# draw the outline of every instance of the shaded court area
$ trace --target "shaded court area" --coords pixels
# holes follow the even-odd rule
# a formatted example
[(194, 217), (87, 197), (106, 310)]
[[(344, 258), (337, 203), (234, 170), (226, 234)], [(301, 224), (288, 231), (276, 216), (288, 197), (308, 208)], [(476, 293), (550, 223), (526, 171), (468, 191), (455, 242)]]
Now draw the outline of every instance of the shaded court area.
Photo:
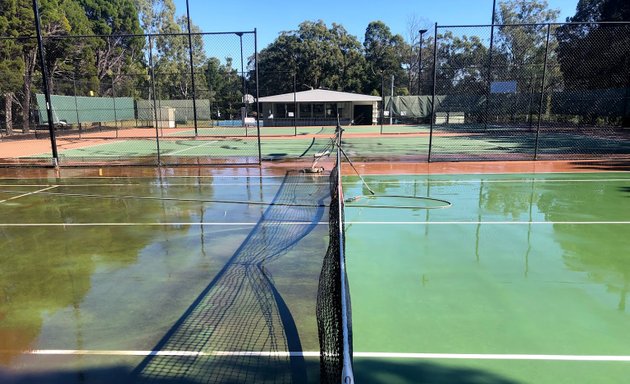
[(90, 171), (77, 178), (18, 178), (5, 176), (0, 182), (0, 236), (4, 244), (0, 251), (0, 380), (4, 383), (215, 383), (242, 382), (287, 383), (319, 382), (319, 357), (315, 308), (318, 278), (327, 244), (329, 186), (328, 177), (284, 170), (268, 171), (256, 168), (225, 169), (192, 172), (138, 169), (139, 177), (90, 176)]
[[(346, 204), (346, 224), (348, 273), (352, 298), (355, 378), (360, 383), (598, 383), (624, 382), (630, 374), (628, 293), (630, 285), (630, 260), (627, 256), (630, 178), (627, 172), (585, 173), (457, 174), (446, 175), (368, 175), (365, 179), (377, 194), (423, 196), (448, 200), (453, 205), (445, 209), (373, 209)], [(361, 181), (348, 169), (343, 192), (347, 198), (366, 193)], [(577, 168), (589, 171), (589, 164)], [(362, 172), (371, 167), (359, 167)]]

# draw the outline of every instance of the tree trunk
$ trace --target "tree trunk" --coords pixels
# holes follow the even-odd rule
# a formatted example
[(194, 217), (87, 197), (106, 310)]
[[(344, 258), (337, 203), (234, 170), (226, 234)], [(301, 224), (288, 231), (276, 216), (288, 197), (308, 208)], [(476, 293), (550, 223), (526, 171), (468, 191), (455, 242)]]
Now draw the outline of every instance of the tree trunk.
[(24, 83), (24, 99), (22, 105), (22, 113), (23, 119), (22, 123), (23, 127), (23, 133), (29, 133), (30, 129), (31, 97), (31, 92), (33, 75), (36, 65), (37, 51), (36, 47), (30, 51), (24, 53), (25, 62)]
[(13, 134), (13, 125), (12, 108), (12, 104), (14, 95), (12, 92), (8, 92), (4, 94), (5, 102), (5, 124), (7, 136)]
[(24, 92), (24, 99), (22, 103), (22, 129), (23, 133), (30, 133), (30, 107), (31, 109), (30, 96), (31, 88), (30, 79), (27, 80), (27, 78), (25, 75)]

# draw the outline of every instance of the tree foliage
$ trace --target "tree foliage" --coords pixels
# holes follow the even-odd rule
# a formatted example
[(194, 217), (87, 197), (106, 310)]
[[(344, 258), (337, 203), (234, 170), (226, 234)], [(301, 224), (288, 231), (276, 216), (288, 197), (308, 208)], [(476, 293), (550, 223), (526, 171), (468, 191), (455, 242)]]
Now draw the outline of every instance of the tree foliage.
[(375, 91), (380, 92), (382, 76), (389, 75), (394, 75), (402, 84), (407, 84), (408, 71), (404, 71), (404, 64), (408, 58), (409, 46), (401, 35), (393, 35), (389, 27), (381, 21), (373, 21), (367, 26), (363, 43), (368, 70), (368, 81), (364, 91), (368, 92)]
[(282, 32), (278, 38), (266, 48), (259, 53), (259, 70), (261, 94), (272, 94), (292, 91), (294, 73), (297, 90), (324, 88), (342, 91), (357, 92), (361, 91), (365, 74), (365, 60), (362, 54), (361, 46), (356, 38), (348, 33), (343, 26), (334, 23), (329, 29), (322, 20), (316, 22), (306, 21), (300, 24), (298, 30)]

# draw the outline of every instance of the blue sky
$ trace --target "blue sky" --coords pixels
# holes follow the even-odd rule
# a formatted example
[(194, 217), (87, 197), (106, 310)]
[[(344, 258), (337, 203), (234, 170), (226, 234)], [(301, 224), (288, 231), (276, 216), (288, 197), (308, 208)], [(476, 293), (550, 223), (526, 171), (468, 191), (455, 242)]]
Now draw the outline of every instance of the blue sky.
[[(365, 30), (370, 21), (380, 20), (386, 23), (394, 33), (407, 37), (408, 21), (412, 16), (430, 26), (436, 22), (441, 25), (464, 24), (489, 24), (491, 18), (492, 0), (388, 0), (384, 1), (326, 0), (313, 1), (297, 0), (290, 1), (272, 0), (239, 0), (233, 1), (189, 0), (191, 18), (204, 32), (237, 31), (248, 31), (257, 28), (260, 50), (272, 42), (281, 31), (295, 30), (300, 22), (307, 20), (315, 20), (322, 19), (329, 26), (334, 22), (341, 24), (352, 34), (356, 36), (362, 41)], [(561, 10), (559, 22), (574, 14), (578, 0), (548, 0), (550, 7)], [(174, 0), (178, 14), (186, 14), (185, 0)]]

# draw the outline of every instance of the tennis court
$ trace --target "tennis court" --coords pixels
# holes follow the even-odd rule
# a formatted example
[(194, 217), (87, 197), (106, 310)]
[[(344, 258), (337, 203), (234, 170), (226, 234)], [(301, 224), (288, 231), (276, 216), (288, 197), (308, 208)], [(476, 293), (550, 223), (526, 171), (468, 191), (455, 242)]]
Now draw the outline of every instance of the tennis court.
[[(366, 178), (367, 183), (386, 194), (423, 195), (449, 200), (453, 205), (449, 209), (427, 210), (377, 210), (346, 205), (346, 253), (352, 297), (355, 377), (357, 382), (380, 383), (577, 383), (600, 383), (623, 382), (630, 374), (628, 297), (630, 261), (627, 256), (630, 178), (627, 173), (560, 173), (556, 174), (478, 174), (382, 176)], [(362, 194), (362, 185), (356, 177), (348, 177), (343, 189), (346, 195)]]
[[(79, 135), (75, 132), (66, 133), (56, 138), (60, 165), (159, 164), (257, 164), (261, 160), (289, 160), (310, 157), (315, 153), (314, 149), (326, 144), (334, 134), (334, 127), (275, 127), (263, 129), (259, 140), (255, 128), (228, 128), (200, 128), (196, 137), (193, 128), (164, 129), (156, 134), (155, 129), (97, 130)], [(603, 154), (608, 158), (625, 158), (630, 151), (630, 144), (624, 131), (575, 129), (567, 130), (555, 129), (541, 132), (504, 126), (490, 127), (486, 129), (482, 126), (438, 127), (394, 125), (390, 126), (347, 126), (343, 142), (347, 153), (356, 160), (366, 159), (370, 161), (388, 159), (423, 161), (509, 160), (558, 159), (589, 159)], [(0, 163), (45, 164), (51, 158), (50, 144), (46, 138), (27, 140), (7, 140), (0, 143)]]
[[(175, 169), (81, 169), (37, 170), (29, 178), (27, 170), (6, 170), (0, 183), (1, 235), (0, 378), (3, 383), (85, 383), (122, 382), (183, 383), (219, 382), (318, 383), (320, 370), (316, 299), (320, 272), (330, 239), (328, 215), (331, 204), (328, 173), (332, 164), (328, 160), (325, 174), (299, 173), (300, 164), (237, 168)], [(482, 174), (457, 164), (426, 165), (425, 173), (403, 166), (384, 172), (382, 164), (356, 164), (365, 185), (348, 162), (342, 167), (345, 198), (366, 194), (367, 185), (379, 195), (423, 196), (447, 201), (451, 204), (408, 208), (376, 208), (348, 200), (345, 207), (345, 245), (352, 313), (354, 372), (356, 383), (595, 383), (622, 382), (630, 373), (627, 296), (630, 285), (630, 260), (626, 257), (630, 176), (629, 172), (601, 172), (597, 163), (575, 163), (567, 173), (552, 172), (558, 164), (538, 162), (535, 174), (527, 166), (490, 163)]]
[[(328, 183), (310, 175), (289, 172), (282, 175), (260, 175), (255, 167), (249, 177), (246, 170), (219, 171), (209, 177), (169, 177), (2, 180), (0, 200), (3, 212), (0, 228), (4, 244), (0, 252), (2, 299), (0, 303), (0, 379), (3, 383), (144, 382), (306, 382), (307, 372), (311, 383), (317, 380), (319, 352), (314, 312), (319, 272), (326, 243)], [(313, 351), (312, 355), (288, 356), (287, 351)]]

